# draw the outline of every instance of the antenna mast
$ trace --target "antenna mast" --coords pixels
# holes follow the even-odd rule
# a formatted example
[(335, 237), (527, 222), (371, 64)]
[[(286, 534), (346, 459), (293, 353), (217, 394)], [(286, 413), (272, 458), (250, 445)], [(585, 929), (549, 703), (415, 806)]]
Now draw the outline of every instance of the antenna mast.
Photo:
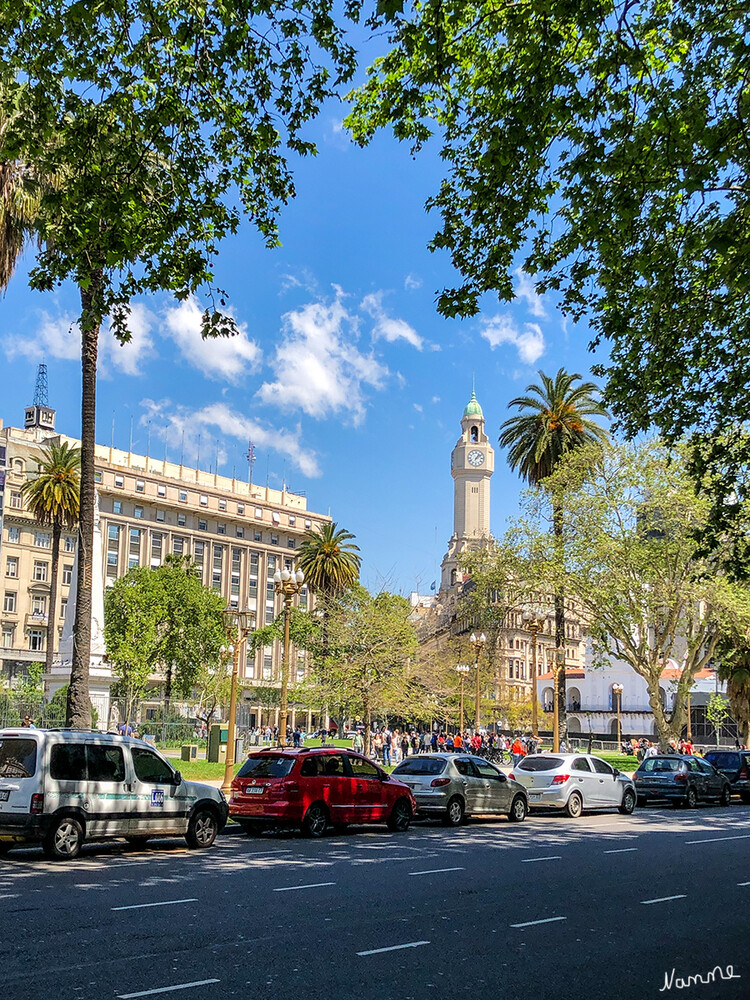
[(48, 384), (47, 367), (46, 363), (40, 363), (38, 366), (33, 404), (34, 406), (45, 407), (49, 406), (48, 399)]

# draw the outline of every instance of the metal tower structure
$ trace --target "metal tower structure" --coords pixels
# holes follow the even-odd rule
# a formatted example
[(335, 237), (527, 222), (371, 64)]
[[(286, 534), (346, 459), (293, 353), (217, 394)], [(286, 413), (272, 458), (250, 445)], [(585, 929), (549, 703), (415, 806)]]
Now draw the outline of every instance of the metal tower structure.
[(48, 407), (48, 386), (47, 367), (46, 363), (40, 363), (37, 372), (33, 405), (41, 407)]
[(249, 484), (252, 484), (253, 469), (256, 459), (256, 454), (255, 447), (251, 439), (250, 441), (246, 456), (249, 468)]

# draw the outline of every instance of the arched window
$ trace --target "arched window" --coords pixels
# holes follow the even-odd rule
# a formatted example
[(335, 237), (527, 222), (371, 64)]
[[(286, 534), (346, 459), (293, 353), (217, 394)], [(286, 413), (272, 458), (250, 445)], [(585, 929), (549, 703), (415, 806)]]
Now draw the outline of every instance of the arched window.
[(24, 463), (22, 459), (16, 458), (13, 462), (14, 469), (16, 473), (23, 473), (24, 469)]
[(478, 430), (477, 426), (472, 426), (470, 432), (470, 439), (472, 443), (478, 443), (479, 438), (478, 437)]

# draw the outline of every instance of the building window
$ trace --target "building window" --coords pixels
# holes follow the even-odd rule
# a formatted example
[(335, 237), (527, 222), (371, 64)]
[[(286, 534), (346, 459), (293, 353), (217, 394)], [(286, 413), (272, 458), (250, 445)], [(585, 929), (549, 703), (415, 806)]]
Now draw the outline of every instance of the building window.
[(272, 533), (271, 535), (271, 539), (270, 540), (272, 545), (278, 545), (279, 543), (279, 536), (276, 534)]
[(134, 511), (134, 517), (138, 519), (143, 519), (143, 506), (135, 506)]
[(157, 485), (157, 495), (162, 498), (166, 497), (166, 486), (161, 484)]
[(165, 511), (163, 510), (157, 510), (156, 513), (156, 518), (157, 522), (164, 522), (165, 520)]
[(2, 630), (2, 648), (7, 649), (13, 649), (14, 628), (5, 626)]
[(263, 515), (263, 511), (262, 508), (256, 507), (255, 510), (255, 517), (258, 519), (262, 519)]
[(20, 542), (20, 531), (19, 527), (13, 526), (8, 527), (7, 541), (10, 542), (16, 543)]
[(51, 544), (51, 536), (49, 533), (39, 532), (34, 532), (34, 546), (36, 547), (49, 548)]
[(272, 678), (272, 647), (264, 647), (263, 666), (263, 680), (269, 680)]
[(72, 571), (73, 567), (72, 564), (65, 564), (62, 568), (62, 585), (69, 586), (72, 581)]
[(208, 500), (207, 495), (200, 495), (200, 505), (203, 506), (207, 506), (208, 502)]
[(182, 502), (187, 502), (187, 492), (185, 491), (180, 490), (179, 493), (179, 501)]
[(5, 613), (16, 613), (16, 599), (17, 595), (16, 592), (10, 592), (6, 591), (4, 595), (4, 605), (3, 609)]
[(296, 543), (294, 538), (289, 538), (287, 542), (287, 544), (288, 548), (293, 549), (295, 548)]
[(299, 606), (301, 610), (306, 610), (308, 606), (308, 592), (306, 587), (303, 587), (301, 591), (300, 590)]
[(75, 553), (75, 538), (67, 536), (64, 542), (64, 551), (67, 553)]
[(177, 516), (177, 522), (178, 526), (186, 526), (186, 515), (180, 512)]
[(48, 563), (46, 562), (35, 561), (33, 568), (33, 580), (36, 582), (47, 582), (48, 576)]
[(122, 503), (119, 501), (113, 501), (113, 513), (118, 515), (122, 515)]
[(244, 536), (244, 528), (241, 526), (237, 526), (236, 529), (236, 537), (241, 538), (245, 537)]
[(136, 491), (141, 493), (144, 492), (145, 486), (145, 484), (143, 480), (136, 480)]
[(151, 567), (160, 565), (162, 554), (162, 534), (153, 534), (151, 541)]
[(198, 529), (202, 531), (207, 531), (207, 521), (203, 520), (199, 520), (198, 523)]
[(219, 499), (218, 504), (219, 510), (223, 510), (223, 511), (227, 509), (227, 503), (225, 499)]
[(10, 495), (10, 507), (17, 509), (22, 509), (22, 494), (16, 491), (12, 491)]
[(108, 540), (117, 542), (119, 538), (119, 525), (110, 524), (108, 527)]
[(254, 532), (254, 541), (257, 542), (261, 542), (262, 540), (262, 534), (260, 531), (256, 530)]
[(116, 567), (118, 562), (118, 556), (117, 552), (107, 552), (107, 562), (108, 566)]
[(102, 480), (102, 474), (101, 470), (95, 470), (94, 475), (94, 479), (95, 483), (101, 484)]
[(114, 481), (115, 487), (123, 488), (124, 482), (123, 476), (117, 474)]
[(238, 515), (243, 515), (245, 511), (245, 509), (244, 504), (237, 503), (237, 511)]
[(42, 617), (46, 616), (47, 606), (47, 598), (43, 595), (34, 595), (32, 598), (32, 614), (38, 617)]
[(42, 630), (32, 629), (28, 632), (29, 638), (29, 649), (32, 651), (42, 651), (44, 647), (44, 633)]
[(66, 614), (67, 608), (68, 598), (61, 598), (60, 602), (59, 613), (59, 618), (64, 619)]
[(18, 558), (14, 557), (8, 557), (6, 563), (6, 577), (13, 578), (18, 578)]
[(305, 519), (305, 528), (309, 531), (312, 527), (312, 523), (310, 519)]
[(184, 539), (180, 537), (174, 537), (173, 540), (173, 553), (178, 555), (182, 555), (184, 551)]
[(217, 526), (217, 533), (222, 535), (226, 534), (226, 524), (222, 523), (218, 523)]
[(280, 516), (277, 512), (273, 512), (272, 515), (272, 521), (274, 525), (279, 525), (280, 523)]
[(292, 515), (289, 515), (288, 520), (289, 525), (291, 526), (295, 526), (296, 524), (296, 516)]

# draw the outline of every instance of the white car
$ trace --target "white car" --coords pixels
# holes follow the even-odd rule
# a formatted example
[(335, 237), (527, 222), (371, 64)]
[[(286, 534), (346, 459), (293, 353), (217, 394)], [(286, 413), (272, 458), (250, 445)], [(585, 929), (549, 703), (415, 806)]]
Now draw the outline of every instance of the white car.
[(616, 808), (626, 816), (633, 812), (637, 798), (633, 780), (597, 756), (581, 753), (569, 754), (539, 754), (526, 756), (514, 766), (511, 777), (524, 786), (527, 792), (530, 808), (550, 808), (564, 809), (571, 818), (578, 818), (583, 810)]
[(41, 842), (46, 854), (53, 859), (74, 859), (85, 841), (121, 837), (136, 845), (154, 836), (184, 836), (190, 848), (209, 848), (227, 821), (228, 807), (223, 792), (211, 786), (185, 780), (160, 753), (141, 740), (93, 731), (19, 729), (0, 730), (0, 854), (19, 843)]

